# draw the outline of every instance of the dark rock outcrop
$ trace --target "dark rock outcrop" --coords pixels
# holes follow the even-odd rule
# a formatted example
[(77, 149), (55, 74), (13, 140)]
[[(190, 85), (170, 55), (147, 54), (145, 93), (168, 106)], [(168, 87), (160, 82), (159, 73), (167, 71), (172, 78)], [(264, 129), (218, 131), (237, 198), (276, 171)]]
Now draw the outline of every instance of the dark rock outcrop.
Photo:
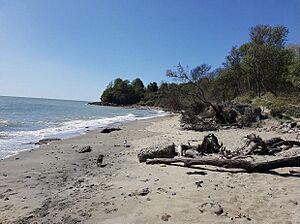
[(118, 105), (113, 103), (109, 103), (96, 101), (97, 102), (89, 102), (88, 105), (105, 106), (120, 106)]

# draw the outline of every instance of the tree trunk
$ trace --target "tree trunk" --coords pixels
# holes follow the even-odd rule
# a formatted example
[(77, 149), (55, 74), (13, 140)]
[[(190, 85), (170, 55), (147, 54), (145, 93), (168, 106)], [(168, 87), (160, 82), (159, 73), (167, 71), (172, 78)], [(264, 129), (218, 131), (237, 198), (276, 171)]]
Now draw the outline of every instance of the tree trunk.
[(284, 158), (271, 161), (263, 162), (259, 162), (257, 163), (239, 159), (231, 159), (209, 158), (203, 158), (205, 157), (194, 158), (176, 157), (172, 159), (168, 158), (160, 158), (147, 160), (145, 164), (167, 164), (180, 163), (184, 163), (185, 166), (189, 167), (195, 165), (208, 165), (226, 168), (230, 168), (243, 169), (249, 172), (265, 172), (274, 169), (285, 167), (300, 167), (300, 156), (293, 156), (295, 157)]

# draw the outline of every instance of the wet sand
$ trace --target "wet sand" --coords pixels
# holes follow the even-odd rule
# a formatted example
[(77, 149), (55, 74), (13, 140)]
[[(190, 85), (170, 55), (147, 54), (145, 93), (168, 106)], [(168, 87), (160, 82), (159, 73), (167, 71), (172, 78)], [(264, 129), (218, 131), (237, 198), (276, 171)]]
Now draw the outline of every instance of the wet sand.
[[(199, 141), (208, 133), (179, 130), (178, 116), (165, 117), (133, 122), (119, 126), (123, 129), (105, 135), (96, 130), (75, 138), (50, 143), (32, 151), (24, 152), (4, 160), (0, 161), (0, 223), (109, 223), (113, 224), (120, 223), (249, 223), (300, 223), (300, 177), (290, 175), (290, 170), (300, 172), (300, 168), (286, 168), (278, 169), (271, 173), (248, 173), (238, 170), (225, 171), (224, 169), (208, 166), (201, 166), (194, 168), (189, 168), (177, 166), (147, 165), (138, 163), (137, 152), (142, 148), (161, 142), (187, 143), (188, 140)], [(279, 136), (291, 139), (296, 138), (294, 134), (279, 135), (278, 133), (260, 131), (256, 129), (233, 129), (213, 132), (228, 148), (234, 149), (240, 145), (242, 137), (253, 132), (264, 138)], [(300, 154), (300, 147), (283, 153), (279, 157)], [(85, 153), (78, 153), (79, 148), (90, 145), (93, 151)], [(104, 155), (103, 167), (97, 167), (97, 159), (100, 153)], [(130, 148), (124, 147), (123, 142), (126, 136)]]

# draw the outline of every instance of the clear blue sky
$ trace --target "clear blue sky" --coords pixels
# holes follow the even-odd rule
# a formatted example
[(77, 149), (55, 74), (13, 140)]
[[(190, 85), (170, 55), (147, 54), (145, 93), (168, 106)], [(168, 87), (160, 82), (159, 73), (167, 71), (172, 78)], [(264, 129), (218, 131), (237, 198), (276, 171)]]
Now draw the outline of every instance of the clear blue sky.
[(288, 43), (299, 43), (300, 33), (300, 0), (294, 0), (118, 0), (21, 0), (0, 0), (0, 95), (5, 95), (84, 100), (97, 100), (101, 92), (110, 81), (118, 77), (129, 79), (139, 77), (145, 82), (166, 80), (165, 71), (180, 62), (191, 67), (204, 63), (210, 64), (215, 68), (221, 66), (227, 53), (233, 45), (239, 45), (247, 41), (250, 27), (258, 24), (283, 25), (287, 26), (290, 32), (288, 38)]

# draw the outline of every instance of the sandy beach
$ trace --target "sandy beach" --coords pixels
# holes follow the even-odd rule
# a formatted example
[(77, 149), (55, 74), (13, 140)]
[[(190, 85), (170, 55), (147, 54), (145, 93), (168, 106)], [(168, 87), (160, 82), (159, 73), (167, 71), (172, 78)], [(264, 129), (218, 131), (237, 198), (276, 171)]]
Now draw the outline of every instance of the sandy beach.
[[(271, 173), (247, 173), (240, 170), (226, 170), (210, 166), (201, 166), (194, 168), (189, 168), (177, 166), (149, 165), (138, 162), (137, 153), (140, 149), (161, 142), (187, 143), (188, 140), (201, 141), (207, 132), (182, 131), (179, 127), (179, 115), (136, 121), (119, 126), (122, 130), (104, 134), (97, 130), (89, 132), (81, 136), (51, 143), (0, 161), (0, 223), (104, 223), (108, 224), (127, 223), (230, 223), (276, 223), (281, 224), (300, 223), (300, 178), (289, 174), (291, 170), (299, 172), (300, 168), (286, 168), (278, 169)], [(250, 129), (233, 129), (214, 132), (227, 148), (233, 149), (240, 146), (242, 137), (254, 132), (264, 138), (279, 136), (283, 138), (296, 139), (296, 134), (280, 134), (273, 132), (268, 132)], [(99, 154), (103, 154), (105, 167), (97, 167), (96, 161)], [(299, 147), (278, 155), (282, 157), (293, 154), (299, 154)], [(77, 153), (82, 146), (91, 146), (93, 151), (85, 153)], [(123, 147), (123, 141), (126, 136), (130, 147)]]

